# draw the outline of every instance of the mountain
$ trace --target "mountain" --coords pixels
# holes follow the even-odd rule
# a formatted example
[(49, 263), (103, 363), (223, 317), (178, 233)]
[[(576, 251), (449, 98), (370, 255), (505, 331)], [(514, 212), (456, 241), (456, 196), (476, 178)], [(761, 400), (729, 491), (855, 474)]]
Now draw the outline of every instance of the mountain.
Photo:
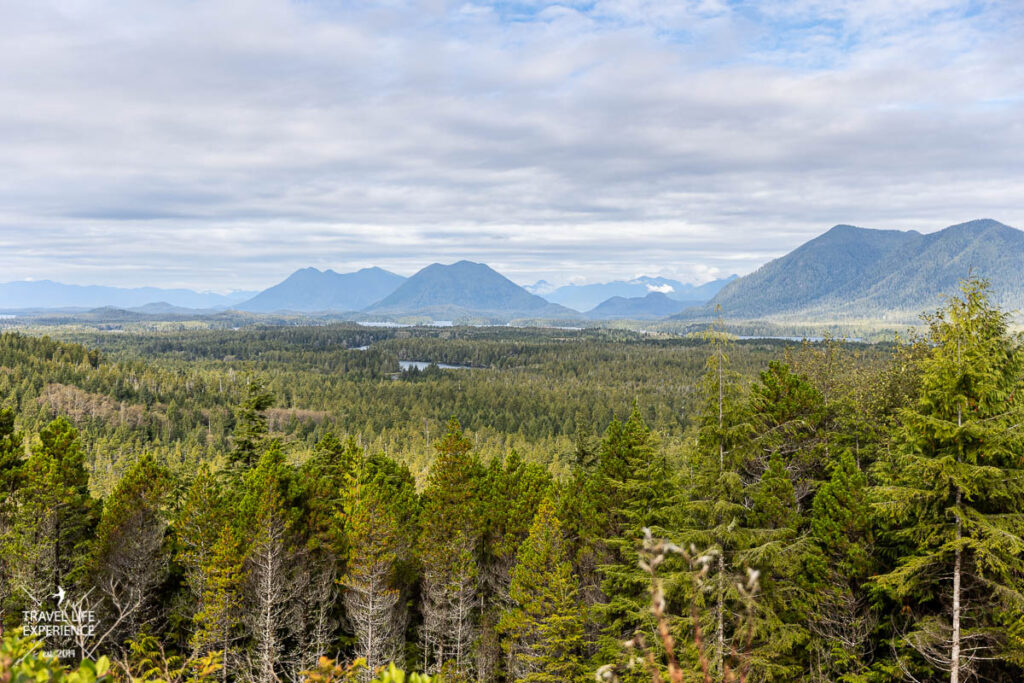
[(748, 318), (788, 316), (792, 318), (876, 318), (913, 321), (920, 312), (937, 309), (943, 296), (955, 293), (959, 281), (971, 272), (992, 281), (993, 302), (1008, 310), (1024, 308), (1024, 232), (987, 218), (956, 225), (926, 235), (915, 231), (877, 230), (839, 225), (723, 288), (703, 309), (706, 315), (719, 305), (725, 317)]
[(426, 267), (412, 276), (386, 298), (367, 308), (366, 312), (388, 314), (408, 314), (415, 313), (433, 316), (437, 319), (456, 319), (474, 314), (505, 320), (524, 317), (545, 318), (567, 318), (578, 317), (577, 313), (532, 294), (484, 264), (464, 260), (450, 265), (434, 264)]
[(581, 311), (589, 311), (611, 297), (641, 298), (652, 292), (659, 292), (674, 300), (692, 302), (703, 302), (712, 298), (727, 284), (738, 276), (733, 275), (727, 278), (713, 281), (699, 286), (665, 278), (641, 276), (633, 280), (584, 285), (567, 285), (545, 294), (538, 291), (546, 300)]
[(664, 318), (680, 312), (687, 308), (700, 305), (702, 301), (678, 301), (661, 292), (654, 291), (642, 297), (611, 297), (586, 313), (588, 318), (601, 320), (618, 319), (631, 319), (635, 320)]
[(340, 274), (330, 270), (322, 271), (311, 267), (296, 271), (282, 282), (261, 292), (254, 297), (235, 307), (239, 310), (260, 313), (280, 311), (311, 312), (333, 311), (337, 312), (358, 311), (382, 299), (394, 291), (404, 282), (405, 278), (377, 267), (367, 268), (351, 273)]
[(133, 288), (70, 285), (46, 280), (34, 281), (19, 281), (0, 284), (0, 310), (74, 308), (90, 309), (105, 307), (132, 308), (162, 301), (171, 306), (193, 309), (226, 309), (252, 296), (253, 292), (240, 291), (222, 294), (181, 289), (163, 289), (151, 287)]

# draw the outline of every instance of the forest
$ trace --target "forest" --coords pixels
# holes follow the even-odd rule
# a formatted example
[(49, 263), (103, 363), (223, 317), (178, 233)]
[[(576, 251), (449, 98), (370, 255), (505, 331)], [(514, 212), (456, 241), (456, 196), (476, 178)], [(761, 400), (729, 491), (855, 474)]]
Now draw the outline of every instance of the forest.
[[(555, 682), (1018, 681), (1024, 679), (1024, 413), (1024, 350), (1007, 314), (991, 304), (987, 282), (969, 278), (941, 309), (924, 316), (924, 332), (878, 344), (735, 339), (721, 324), (691, 336), (626, 331), (495, 328), (368, 328), (349, 323), (206, 329), (185, 325), (110, 329), (72, 325), (0, 333), (0, 681), (201, 681)], [(404, 360), (452, 364), (466, 369), (402, 369)]]

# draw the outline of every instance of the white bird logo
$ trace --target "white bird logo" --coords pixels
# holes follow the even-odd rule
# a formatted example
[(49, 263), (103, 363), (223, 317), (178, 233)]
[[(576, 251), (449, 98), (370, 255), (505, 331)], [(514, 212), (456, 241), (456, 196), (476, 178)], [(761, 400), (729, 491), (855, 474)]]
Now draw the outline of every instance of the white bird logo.
[(62, 586), (58, 586), (58, 590), (57, 593), (51, 595), (50, 597), (54, 597), (58, 599), (57, 606), (59, 610), (65, 598), (66, 593)]

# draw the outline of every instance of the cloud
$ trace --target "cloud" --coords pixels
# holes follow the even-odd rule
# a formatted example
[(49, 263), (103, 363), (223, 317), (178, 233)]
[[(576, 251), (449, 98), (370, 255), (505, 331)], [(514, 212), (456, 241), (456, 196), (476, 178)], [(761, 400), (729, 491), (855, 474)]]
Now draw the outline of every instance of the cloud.
[(837, 223), (928, 230), (985, 215), (1022, 227), (1024, 108), (1024, 12), (1014, 2), (779, 0), (757, 3), (637, 0), (478, 2), (396, 0), (350, 3), (216, 0), (200, 3), (129, 2), (75, 3), (39, 0), (0, 6), (0, 245), (5, 251), (5, 280), (31, 276), (78, 282), (248, 288), (265, 286), (297, 267), (311, 265), (342, 270), (374, 264), (409, 273), (431, 262), (470, 258), (489, 262), (519, 281), (609, 279), (644, 272), (701, 281), (707, 273), (746, 272)]
[(675, 291), (673, 286), (669, 284), (657, 285), (647, 284), (647, 290), (650, 292), (657, 292), (665, 294), (669, 294)]

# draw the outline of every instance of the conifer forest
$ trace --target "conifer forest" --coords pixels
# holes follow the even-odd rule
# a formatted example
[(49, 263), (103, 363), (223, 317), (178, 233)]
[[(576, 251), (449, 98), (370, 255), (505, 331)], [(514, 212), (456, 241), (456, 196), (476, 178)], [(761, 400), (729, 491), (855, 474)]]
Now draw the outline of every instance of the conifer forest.
[(367, 327), (352, 323), (220, 327), (180, 322), (14, 328), (0, 334), (0, 681), (223, 681), (375, 681), (397, 683), (755, 682), (1024, 681), (1024, 349), (1007, 312), (995, 307), (984, 280), (968, 279), (915, 332), (880, 343), (737, 338), (720, 322), (689, 336), (603, 328)]

